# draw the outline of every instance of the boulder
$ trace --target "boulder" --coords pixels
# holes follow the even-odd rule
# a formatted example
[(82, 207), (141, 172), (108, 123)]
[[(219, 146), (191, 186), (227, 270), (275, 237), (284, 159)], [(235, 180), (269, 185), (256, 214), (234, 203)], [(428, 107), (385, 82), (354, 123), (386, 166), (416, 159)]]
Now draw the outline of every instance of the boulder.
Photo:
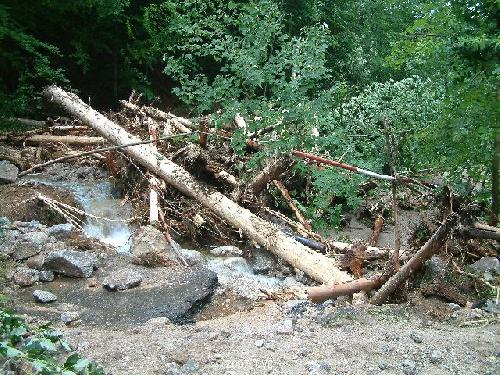
[(44, 260), (43, 267), (46, 270), (55, 271), (53, 272), (67, 276), (89, 278), (92, 274), (93, 271), (96, 266), (97, 261), (96, 254), (71, 250), (53, 251), (47, 255)]
[(112, 274), (105, 278), (102, 284), (104, 288), (110, 291), (124, 290), (136, 287), (142, 282), (142, 275), (137, 272), (130, 269), (122, 269), (112, 273)]
[(0, 184), (7, 184), (16, 182), (18, 176), (19, 170), (17, 166), (10, 162), (5, 160), (1, 160), (0, 163)]
[(49, 237), (46, 233), (39, 231), (29, 232), (19, 235), (16, 241), (12, 243), (12, 247), (10, 251), (11, 255), (14, 260), (22, 260), (27, 259), (36, 255), (41, 252), (45, 244), (49, 241)]
[(39, 281), (44, 282), (49, 282), (53, 281), (55, 277), (54, 273), (55, 272), (42, 270), (43, 271), (39, 271)]
[(50, 292), (41, 290), (36, 290), (33, 292), (33, 296), (36, 302), (43, 303), (49, 303), (53, 302), (57, 300), (57, 296)]
[(49, 227), (46, 231), (47, 234), (59, 240), (64, 240), (68, 238), (69, 238), (72, 233), (74, 228), (72, 224), (68, 223), (64, 223), (62, 224), (57, 224)]
[(478, 274), (485, 276), (487, 280), (491, 280), (494, 274), (500, 274), (500, 261), (495, 257), (483, 257), (474, 263), (470, 266), (473, 271)]
[(432, 256), (426, 263), (425, 262), (422, 274), (421, 285), (423, 286), (431, 284), (438, 280), (442, 280), (446, 276), (447, 268), (447, 262), (436, 256)]
[(220, 246), (214, 248), (210, 250), (210, 253), (215, 256), (226, 257), (239, 257), (243, 256), (243, 251), (237, 247), (235, 246)]
[(251, 266), (256, 274), (267, 274), (276, 269), (276, 257), (271, 253), (265, 250), (261, 249), (253, 249), (252, 252), (252, 257), (248, 259)]
[(61, 321), (66, 325), (72, 325), (76, 322), (80, 320), (80, 316), (78, 312), (72, 311), (66, 311), (62, 313), (60, 317)]
[(189, 266), (193, 266), (194, 265), (204, 263), (205, 259), (202, 253), (198, 251), (194, 250), (184, 249), (180, 249), (179, 252), (180, 254)]
[(12, 278), (13, 282), (17, 285), (24, 287), (30, 286), (39, 280), (39, 271), (24, 267), (17, 267), (14, 272)]
[[(152, 226), (148, 225), (140, 228), (135, 232), (132, 239), (131, 250), (131, 255), (138, 257), (150, 253), (166, 253), (170, 252), (171, 248), (170, 244), (167, 241), (163, 233), (156, 228)], [(172, 253), (172, 261), (176, 258)]]

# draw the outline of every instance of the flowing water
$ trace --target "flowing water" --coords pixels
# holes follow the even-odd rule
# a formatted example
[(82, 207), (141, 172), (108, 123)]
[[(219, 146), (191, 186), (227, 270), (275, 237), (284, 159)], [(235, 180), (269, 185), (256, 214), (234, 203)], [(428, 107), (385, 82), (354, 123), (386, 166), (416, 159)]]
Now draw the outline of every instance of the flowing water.
[(122, 202), (115, 190), (111, 181), (106, 178), (100, 178), (94, 179), (93, 177), (75, 178), (75, 176), (68, 176), (64, 168), (62, 173), (58, 170), (54, 168), (46, 173), (28, 176), (22, 179), (26, 183), (42, 184), (63, 189), (72, 194), (87, 215), (83, 227), (84, 232), (87, 236), (98, 239), (107, 244), (114, 246), (119, 253), (126, 253), (130, 251), (131, 228), (128, 223), (132, 217), (133, 211), (132, 207), (128, 204)]

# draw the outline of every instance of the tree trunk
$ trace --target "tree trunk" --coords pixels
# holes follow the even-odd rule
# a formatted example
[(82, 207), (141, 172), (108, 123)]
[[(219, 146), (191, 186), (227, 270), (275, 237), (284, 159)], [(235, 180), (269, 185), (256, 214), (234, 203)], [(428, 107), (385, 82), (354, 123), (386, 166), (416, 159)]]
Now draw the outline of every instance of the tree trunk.
[(45, 135), (35, 135), (27, 137), (16, 136), (16, 137), (9, 136), (0, 138), (1, 141), (19, 142), (36, 145), (40, 144), (49, 143), (62, 143), (70, 145), (78, 145), (82, 146), (89, 145), (97, 145), (105, 143), (105, 139), (101, 137), (77, 136), (68, 136)]
[(308, 298), (315, 303), (321, 303), (329, 299), (334, 299), (340, 296), (352, 295), (361, 291), (368, 291), (376, 288), (383, 284), (386, 279), (384, 276), (379, 276), (369, 279), (361, 278), (353, 281), (341, 284), (327, 285), (312, 287), (307, 290)]
[(426, 261), (430, 259), (445, 243), (452, 228), (456, 225), (458, 218), (457, 214), (451, 213), (444, 222), (433, 235), (417, 252), (399, 271), (392, 276), (372, 298), (370, 301), (373, 304), (381, 304), (398, 288), (403, 284), (403, 282), (422, 267)]
[[(220, 193), (200, 185), (186, 170), (172, 162), (156, 151), (149, 145), (138, 145), (125, 148), (124, 150), (129, 156), (183, 193), (197, 200), (206, 207), (210, 209), (227, 222), (240, 229), (252, 240), (264, 247), (319, 282), (328, 283), (344, 282), (351, 279), (350, 275), (338, 269), (333, 260), (311, 250), (280, 231), (278, 227), (258, 217)], [(68, 93), (54, 85), (45, 89), (44, 96), (58, 104), (74, 116), (93, 128), (111, 142), (117, 144), (123, 144), (138, 141), (137, 137), (133, 136), (79, 99), (76, 95)]]
[(260, 172), (256, 176), (247, 189), (255, 195), (258, 195), (265, 188), (268, 183), (277, 178), (289, 168), (294, 162), (289, 158), (279, 158), (268, 165)]

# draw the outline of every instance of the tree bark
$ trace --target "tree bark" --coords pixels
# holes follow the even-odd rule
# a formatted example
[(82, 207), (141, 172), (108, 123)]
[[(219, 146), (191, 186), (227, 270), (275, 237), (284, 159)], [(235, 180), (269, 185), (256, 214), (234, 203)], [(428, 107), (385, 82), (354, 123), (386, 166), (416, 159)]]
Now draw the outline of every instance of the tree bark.
[(373, 304), (381, 304), (398, 288), (413, 274), (421, 268), (427, 260), (428, 260), (443, 246), (447, 239), (449, 234), (458, 221), (458, 215), (454, 213), (451, 213), (444, 222), (427, 242), (417, 252), (399, 271), (392, 276), (372, 298), (370, 301)]
[[(317, 253), (300, 244), (292, 238), (281, 232), (278, 227), (258, 217), (220, 193), (201, 185), (185, 170), (163, 156), (148, 145), (138, 145), (125, 148), (125, 152), (136, 161), (159, 176), (172, 186), (188, 196), (192, 197), (211, 210), (227, 222), (240, 229), (249, 238), (302, 271), (318, 282), (326, 283), (345, 282), (351, 279), (350, 275), (337, 268), (334, 260)], [(117, 144), (131, 143), (139, 140), (80, 100), (76, 95), (68, 93), (54, 85), (44, 89), (44, 95), (62, 107), (74, 116), (93, 128), (111, 142)]]
[(491, 226), (478, 223), (474, 223), (471, 227), (462, 228), (461, 233), (465, 236), (471, 238), (490, 239), (500, 241), (500, 228), (498, 228)]
[(303, 226), (307, 231), (311, 231), (312, 230), (311, 226), (305, 219), (302, 214), (293, 201), (288, 191), (285, 187), (281, 182), (277, 180), (273, 180), (273, 183), (280, 192), (290, 208), (294, 213), (299, 223), (303, 225)]
[(62, 143), (70, 145), (77, 145), (81, 146), (90, 145), (97, 145), (105, 143), (105, 139), (101, 137), (77, 136), (67, 136), (45, 135), (41, 135), (35, 135), (28, 137), (24, 137), (18, 136), (14, 137), (10, 136), (4, 137), (0, 137), (1, 142), (2, 141), (19, 142), (23, 143), (36, 145), (40, 144), (49, 143)]
[(368, 291), (376, 288), (383, 284), (386, 279), (383, 275), (368, 279), (364, 278), (341, 284), (327, 285), (309, 288), (307, 291), (308, 299), (315, 303), (321, 303), (329, 299), (334, 299), (340, 296), (352, 295), (361, 291)]
[(252, 192), (254, 195), (258, 195), (267, 185), (268, 183), (277, 178), (287, 170), (294, 162), (289, 158), (279, 158), (265, 167), (261, 172), (260, 171), (250, 184), (247, 190)]

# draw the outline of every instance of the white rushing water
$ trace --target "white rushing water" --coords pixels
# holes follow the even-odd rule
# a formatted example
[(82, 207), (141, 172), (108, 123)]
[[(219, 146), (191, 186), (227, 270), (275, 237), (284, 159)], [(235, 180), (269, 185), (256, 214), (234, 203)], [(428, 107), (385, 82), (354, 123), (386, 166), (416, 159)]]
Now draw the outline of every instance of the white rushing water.
[[(81, 180), (71, 180), (65, 181), (64, 179), (50, 175), (39, 174), (26, 177), (24, 181), (46, 185), (64, 189), (73, 195), (76, 201), (81, 204), (82, 208), (89, 216), (86, 217), (83, 229), (85, 234), (90, 237), (99, 239), (102, 242), (114, 246), (119, 253), (125, 253), (129, 252), (130, 248), (131, 229), (128, 222), (132, 215), (133, 211), (131, 205), (125, 204), (113, 194), (113, 187), (110, 181), (103, 179), (98, 179), (91, 181)], [(103, 219), (95, 219), (90, 216), (91, 215)]]

